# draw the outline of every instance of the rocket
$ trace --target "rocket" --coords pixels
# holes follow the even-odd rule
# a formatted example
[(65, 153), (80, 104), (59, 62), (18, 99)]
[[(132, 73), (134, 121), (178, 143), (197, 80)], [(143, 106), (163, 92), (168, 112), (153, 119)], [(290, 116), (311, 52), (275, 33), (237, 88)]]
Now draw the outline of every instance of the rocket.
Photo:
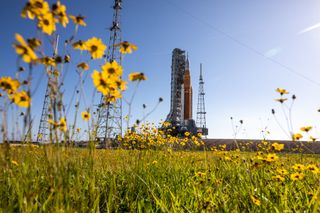
[(192, 89), (190, 72), (189, 67), (189, 61), (187, 57), (185, 72), (184, 73), (183, 79), (184, 89), (184, 114), (183, 116), (184, 120), (188, 120), (192, 119)]
[[(193, 95), (189, 65), (188, 55), (186, 56), (184, 51), (176, 47), (172, 52), (171, 77), (171, 94), (170, 111), (167, 116), (166, 121), (170, 123), (172, 127), (177, 127), (176, 130), (177, 130), (174, 134), (183, 134), (187, 131), (194, 135), (201, 131), (203, 135), (208, 135), (208, 130), (206, 127), (205, 122), (199, 122), (201, 128), (198, 128), (196, 122), (192, 117)], [(203, 91), (198, 95), (201, 95), (202, 105), (201, 112), (198, 108), (197, 116), (197, 120), (199, 115), (201, 115), (200, 119), (205, 119), (204, 96), (202, 74), (200, 77), (200, 87), (199, 91)], [(167, 127), (162, 127), (165, 129)]]

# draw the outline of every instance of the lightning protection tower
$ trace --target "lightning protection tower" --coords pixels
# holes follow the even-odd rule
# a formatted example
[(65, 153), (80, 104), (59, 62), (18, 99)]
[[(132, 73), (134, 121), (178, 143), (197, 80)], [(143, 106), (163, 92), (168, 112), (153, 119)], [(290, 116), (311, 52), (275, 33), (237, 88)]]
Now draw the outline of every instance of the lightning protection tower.
[[(46, 143), (53, 142), (53, 139), (57, 139), (57, 136), (54, 137), (52, 134), (52, 128), (48, 122), (49, 118), (54, 120), (55, 122), (57, 119), (58, 107), (63, 105), (62, 104), (62, 100), (60, 96), (58, 96), (59, 91), (58, 84), (58, 76), (54, 74), (54, 69), (52, 66), (47, 70), (48, 74), (48, 82), (45, 94), (41, 116), (38, 131), (37, 138), (37, 142), (42, 143)], [(53, 57), (57, 57), (59, 36), (57, 36), (54, 45), (54, 52)]]
[(37, 142), (49, 142), (50, 140), (49, 136), (50, 132), (50, 127), (48, 121), (49, 115), (52, 114), (48, 111), (51, 109), (50, 105), (50, 78), (46, 89), (44, 101), (41, 115), (40, 122), (38, 130), (37, 138)]
[(200, 72), (199, 83), (198, 98), (197, 109), (197, 113), (196, 124), (198, 128), (198, 132), (202, 133), (203, 136), (207, 136), (208, 134), (208, 130), (206, 127), (206, 115), (205, 106), (205, 102), (204, 95), (205, 97), (204, 86), (204, 82), (202, 74), (202, 64), (200, 64)]
[[(103, 94), (101, 97), (100, 103), (97, 110), (98, 115), (97, 128), (97, 140), (101, 141), (106, 143), (107, 139), (115, 138), (117, 136), (122, 134), (122, 99), (117, 99), (116, 103), (106, 103)], [(121, 38), (120, 17), (120, 13), (122, 9), (122, 0), (114, 0), (113, 10), (114, 10), (112, 26), (110, 27), (110, 31), (109, 46), (107, 54), (107, 61), (111, 62), (116, 61), (121, 65), (122, 58), (119, 49), (119, 45), (115, 46), (117, 44), (121, 43)]]

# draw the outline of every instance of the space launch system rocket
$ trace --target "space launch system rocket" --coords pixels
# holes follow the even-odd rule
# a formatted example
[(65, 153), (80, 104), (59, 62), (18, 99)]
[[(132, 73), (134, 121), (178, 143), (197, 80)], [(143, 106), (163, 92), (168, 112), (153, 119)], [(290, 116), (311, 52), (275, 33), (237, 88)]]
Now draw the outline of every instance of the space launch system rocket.
[(202, 68), (200, 68), (199, 91), (197, 110), (197, 124), (196, 123), (193, 117), (193, 95), (188, 55), (187, 57), (185, 51), (178, 48), (175, 48), (172, 52), (171, 79), (171, 92), (170, 111), (166, 119), (170, 124), (169, 129), (175, 131), (170, 131), (170, 134), (181, 135), (188, 131), (193, 135), (200, 133), (205, 136), (208, 135), (208, 129), (206, 127), (205, 114), (206, 116), (204, 101), (204, 90), (203, 86), (204, 82), (202, 76)]
[(184, 120), (188, 120), (192, 119), (192, 103), (193, 105), (192, 98), (192, 89), (190, 72), (189, 67), (189, 61), (187, 57), (185, 73), (183, 77), (184, 99)]
[(177, 127), (178, 131), (182, 133), (186, 131), (190, 132), (193, 134), (197, 134), (197, 128), (195, 122), (192, 117), (193, 104), (192, 97), (192, 88), (190, 71), (188, 58), (183, 50), (177, 48), (173, 50), (172, 57), (172, 63), (171, 70), (172, 68), (171, 77), (171, 100), (170, 111), (167, 117), (166, 121), (170, 122), (173, 126)]

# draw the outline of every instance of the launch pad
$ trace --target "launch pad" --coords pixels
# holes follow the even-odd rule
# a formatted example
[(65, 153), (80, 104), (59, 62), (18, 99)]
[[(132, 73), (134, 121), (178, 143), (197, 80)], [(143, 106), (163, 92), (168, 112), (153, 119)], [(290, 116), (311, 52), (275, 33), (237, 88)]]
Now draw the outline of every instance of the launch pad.
[(177, 135), (183, 135), (186, 131), (193, 135), (200, 133), (204, 136), (208, 135), (208, 130), (206, 127), (205, 115), (206, 115), (205, 109), (204, 98), (205, 93), (203, 87), (204, 82), (202, 76), (202, 65), (200, 69), (199, 87), (199, 91), (197, 113), (197, 123), (193, 118), (193, 95), (190, 72), (189, 61), (188, 57), (185, 51), (177, 48), (175, 48), (172, 53), (171, 78), (171, 94), (170, 111), (165, 121), (170, 123), (170, 127), (172, 130), (172, 134)]

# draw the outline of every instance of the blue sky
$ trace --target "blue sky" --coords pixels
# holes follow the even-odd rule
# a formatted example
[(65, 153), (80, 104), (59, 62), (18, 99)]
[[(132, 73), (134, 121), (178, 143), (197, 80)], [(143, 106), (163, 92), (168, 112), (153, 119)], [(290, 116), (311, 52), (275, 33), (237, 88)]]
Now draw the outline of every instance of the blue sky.
[[(281, 105), (273, 100), (278, 97), (274, 90), (278, 87), (285, 88), (298, 97), (292, 109), (292, 119), (295, 133), (301, 126), (310, 125), (315, 127), (312, 135), (320, 137), (319, 121), (320, 113), (316, 111), (320, 106), (319, 94), (320, 86), (320, 23), (320, 2), (316, 0), (281, 0), (255, 1), (251, 0), (233, 1), (203, 0), (199, 1), (187, 0), (139, 0), (133, 1), (123, 0), (122, 22), (123, 38), (136, 44), (140, 48), (134, 54), (125, 56), (124, 63), (125, 74), (135, 71), (145, 72), (149, 79), (141, 84), (133, 104), (133, 120), (142, 116), (142, 103), (150, 108), (155, 105), (159, 97), (163, 97), (164, 101), (148, 119), (157, 123), (160, 119), (165, 119), (169, 110), (170, 93), (171, 51), (177, 47), (186, 50), (189, 54), (193, 88), (194, 110), (196, 110), (199, 68), (199, 63), (203, 64), (205, 81), (207, 120), (210, 138), (232, 138), (233, 134), (230, 116), (236, 121), (242, 119), (244, 123), (242, 130), (238, 133), (237, 138), (261, 138), (261, 131), (266, 125), (271, 133), (267, 138), (278, 139), (288, 139), (281, 130), (271, 114), (271, 109), (275, 108), (277, 117), (282, 126), (287, 129), (285, 120), (281, 113)], [(12, 0), (3, 3), (0, 26), (2, 30), (0, 37), (0, 76), (14, 76), (16, 68), (16, 55), (11, 45), (14, 40), (14, 33), (18, 32), (27, 38), (35, 36), (34, 22), (23, 19), (19, 15), (25, 1)], [(67, 5), (67, 12), (71, 14), (81, 14), (86, 16), (87, 27), (81, 28), (77, 37), (84, 40), (96, 35), (108, 44), (109, 34), (107, 29), (111, 24), (112, 14), (112, 0), (70, 0), (61, 2)], [(46, 81), (43, 80), (33, 99), (33, 113), (37, 130), (45, 89)], [(66, 102), (68, 103), (78, 76), (70, 69), (64, 89)], [(85, 84), (86, 96), (89, 103), (93, 88), (90, 75)], [(59, 26), (58, 33), (62, 35), (70, 35), (74, 27), (71, 23), (67, 31)], [(94, 68), (98, 68), (102, 61), (91, 64), (90, 74)], [(34, 78), (35, 83), (43, 70), (37, 69)], [(126, 96), (130, 96), (133, 87), (130, 83)], [(82, 111), (86, 107), (82, 105)]]

